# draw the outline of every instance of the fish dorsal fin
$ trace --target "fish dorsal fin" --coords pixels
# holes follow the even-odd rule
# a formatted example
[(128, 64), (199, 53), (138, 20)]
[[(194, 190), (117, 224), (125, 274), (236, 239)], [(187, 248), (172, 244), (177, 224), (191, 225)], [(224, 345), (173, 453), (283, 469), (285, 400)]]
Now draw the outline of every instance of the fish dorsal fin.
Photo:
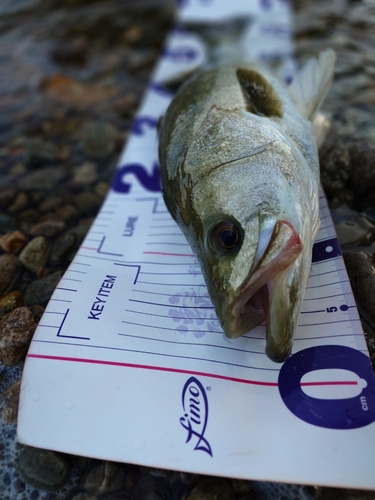
[(282, 104), (273, 88), (265, 78), (260, 74), (252, 69), (238, 68), (236, 72), (237, 79), (240, 84), (243, 94), (247, 104), (247, 110), (252, 113), (257, 115), (269, 117), (276, 116), (280, 118), (282, 117)]
[(318, 110), (322, 103), (329, 89), (333, 79), (336, 56), (335, 52), (331, 48), (320, 53), (318, 60), (314, 58), (310, 58), (299, 71), (289, 88), (292, 96), (301, 114), (307, 119), (311, 119)]

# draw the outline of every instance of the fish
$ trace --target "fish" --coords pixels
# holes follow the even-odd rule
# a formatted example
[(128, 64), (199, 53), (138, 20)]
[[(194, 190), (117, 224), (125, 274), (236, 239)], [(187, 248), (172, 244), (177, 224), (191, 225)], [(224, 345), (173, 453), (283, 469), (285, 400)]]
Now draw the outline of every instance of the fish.
[(172, 100), (159, 124), (159, 159), (163, 197), (168, 210), (184, 234), (200, 264), (208, 292), (225, 335), (231, 339), (242, 336), (264, 321), (266, 329), (266, 354), (273, 362), (283, 362), (290, 356), (311, 264), (313, 243), (319, 227), (319, 164), (316, 139), (324, 123), (319, 110), (334, 77), (335, 52), (328, 48), (320, 54), (318, 59), (312, 58), (298, 71), (292, 83), (288, 86), (266, 66), (245, 62), (216, 65), (200, 70), (184, 83)]

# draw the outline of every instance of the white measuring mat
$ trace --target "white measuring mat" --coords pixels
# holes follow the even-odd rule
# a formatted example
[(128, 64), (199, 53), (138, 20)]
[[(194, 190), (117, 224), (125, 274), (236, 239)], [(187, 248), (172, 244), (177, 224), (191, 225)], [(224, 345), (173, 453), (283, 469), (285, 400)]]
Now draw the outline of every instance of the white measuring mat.
[[(265, 354), (265, 326), (259, 326), (241, 338), (230, 340), (224, 336), (207, 293), (198, 263), (184, 237), (166, 209), (160, 191), (158, 174), (156, 122), (172, 98), (160, 82), (205, 60), (204, 47), (196, 35), (180, 29), (172, 32), (136, 120), (110, 192), (83, 244), (55, 291), (37, 328), (27, 357), (23, 375), (18, 425), (18, 440), (26, 444), (73, 454), (176, 470), (240, 478), (375, 489), (375, 383), (362, 329), (325, 197), (321, 194), (321, 226), (314, 249), (312, 267), (291, 357), (282, 366), (270, 361)], [(275, 0), (249, 3), (247, 12), (242, 1), (197, 0), (184, 3), (181, 13), (182, 20), (228, 15), (227, 6), (232, 5), (235, 14), (251, 14), (255, 20), (247, 36), (253, 36), (255, 56), (266, 57), (278, 50), (287, 60), (290, 55), (287, 2)], [(266, 42), (258, 45), (262, 33)]]

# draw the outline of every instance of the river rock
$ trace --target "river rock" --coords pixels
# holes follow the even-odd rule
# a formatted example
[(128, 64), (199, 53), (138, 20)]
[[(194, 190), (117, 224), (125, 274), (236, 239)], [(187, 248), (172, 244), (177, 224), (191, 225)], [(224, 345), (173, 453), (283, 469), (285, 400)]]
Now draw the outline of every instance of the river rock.
[(12, 202), (16, 195), (17, 191), (15, 187), (14, 186), (10, 186), (4, 185), (6, 186), (0, 186), (0, 208), (4, 208), (9, 206), (8, 205)]
[(26, 193), (22, 192), (19, 192), (16, 196), (13, 202), (7, 208), (8, 212), (13, 213), (17, 213), (25, 209), (29, 203), (29, 199)]
[(52, 295), (53, 292), (63, 275), (63, 271), (58, 271), (47, 276), (34, 281), (30, 283), (26, 289), (25, 296), (25, 304), (28, 306), (46, 304)]
[(52, 218), (38, 223), (32, 226), (29, 233), (33, 236), (41, 235), (49, 238), (54, 236), (60, 233), (65, 230), (66, 226), (66, 222), (60, 219)]
[(60, 196), (55, 196), (53, 197), (43, 201), (39, 206), (39, 211), (43, 213), (46, 212), (55, 211), (62, 205), (64, 201), (62, 197)]
[(95, 215), (99, 208), (103, 200), (97, 195), (89, 191), (86, 192), (82, 192), (77, 194), (75, 198), (74, 203), (81, 215), (86, 216)]
[(196, 485), (190, 493), (186, 500), (235, 500), (235, 495), (232, 487), (227, 480), (220, 478), (205, 478)]
[(84, 488), (88, 491), (98, 494), (104, 494), (125, 488), (126, 475), (124, 470), (119, 464), (114, 462), (104, 461), (97, 467), (96, 467), (89, 472), (84, 483)]
[(73, 183), (82, 184), (91, 184), (96, 181), (98, 177), (97, 168), (96, 164), (91, 162), (85, 162), (77, 167), (74, 174), (72, 181)]
[(70, 467), (68, 460), (61, 454), (52, 451), (34, 448), (26, 446), (21, 453), (17, 466), (23, 480), (36, 488), (40, 488), (49, 491), (59, 490), (66, 482), (68, 478)]
[(77, 219), (79, 216), (79, 212), (76, 207), (75, 207), (71, 204), (66, 204), (62, 206), (56, 211), (56, 215), (60, 218), (66, 221), (69, 221), (73, 219)]
[(0, 295), (7, 291), (12, 284), (15, 280), (18, 274), (19, 268), (18, 262), (18, 258), (14, 255), (10, 254), (4, 254), (0, 256)]
[(22, 361), (25, 357), (34, 332), (37, 326), (32, 313), (27, 307), (23, 306), (15, 309), (4, 316), (0, 321), (0, 359), (3, 364), (10, 366), (15, 365)]
[(35, 273), (41, 268), (42, 268), (46, 260), (48, 249), (48, 242), (44, 236), (37, 236), (30, 241), (24, 248), (19, 256), (19, 260), (22, 265), (28, 270)]
[(26, 238), (25, 234), (20, 231), (15, 231), (5, 234), (0, 237), (0, 248), (6, 252), (16, 254), (20, 251), (26, 242)]
[(19, 185), (20, 189), (27, 191), (40, 190), (53, 190), (64, 178), (66, 174), (61, 170), (55, 167), (46, 167), (39, 170), (31, 172), (19, 181)]
[(43, 165), (57, 161), (59, 158), (59, 151), (57, 147), (53, 144), (49, 142), (34, 139), (27, 142), (26, 149), (26, 154), (27, 164), (32, 168), (39, 167)]
[(84, 129), (83, 134), (82, 146), (85, 153), (90, 156), (99, 157), (105, 157), (111, 154), (115, 150), (116, 136), (116, 131), (112, 125), (107, 123), (101, 123), (91, 123)]
[(21, 291), (17, 290), (14, 290), (5, 295), (0, 297), (0, 319), (8, 313), (15, 309), (15, 308), (19, 307), (23, 305), (23, 295)]
[(168, 484), (164, 479), (160, 477), (156, 477), (149, 474), (145, 474), (140, 477), (132, 491), (132, 495), (135, 500), (169, 500), (171, 496), (170, 492), (170, 488)]
[(374, 324), (375, 322), (375, 266), (374, 259), (369, 255), (366, 252), (345, 252), (343, 255), (350, 280), (357, 300)]
[(19, 380), (6, 389), (1, 395), (2, 400), (5, 404), (3, 408), (2, 415), (4, 419), (7, 423), (16, 423), (17, 419), (19, 398), (21, 381)]

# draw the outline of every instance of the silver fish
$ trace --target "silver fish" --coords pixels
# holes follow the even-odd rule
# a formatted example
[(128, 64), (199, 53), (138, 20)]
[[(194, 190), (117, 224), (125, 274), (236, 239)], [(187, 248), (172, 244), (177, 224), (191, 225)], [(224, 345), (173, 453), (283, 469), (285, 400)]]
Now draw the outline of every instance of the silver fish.
[(274, 361), (283, 362), (290, 354), (310, 268), (313, 242), (319, 226), (319, 167), (316, 142), (312, 133), (312, 121), (329, 88), (333, 76), (335, 53), (327, 49), (316, 59), (308, 61), (288, 88), (269, 69), (246, 63), (214, 67), (198, 73), (186, 82), (174, 98), (161, 121), (159, 151), (164, 200), (171, 214), (184, 233), (200, 263), (208, 291), (225, 334), (231, 339), (241, 336), (265, 320), (266, 324), (266, 354)]

